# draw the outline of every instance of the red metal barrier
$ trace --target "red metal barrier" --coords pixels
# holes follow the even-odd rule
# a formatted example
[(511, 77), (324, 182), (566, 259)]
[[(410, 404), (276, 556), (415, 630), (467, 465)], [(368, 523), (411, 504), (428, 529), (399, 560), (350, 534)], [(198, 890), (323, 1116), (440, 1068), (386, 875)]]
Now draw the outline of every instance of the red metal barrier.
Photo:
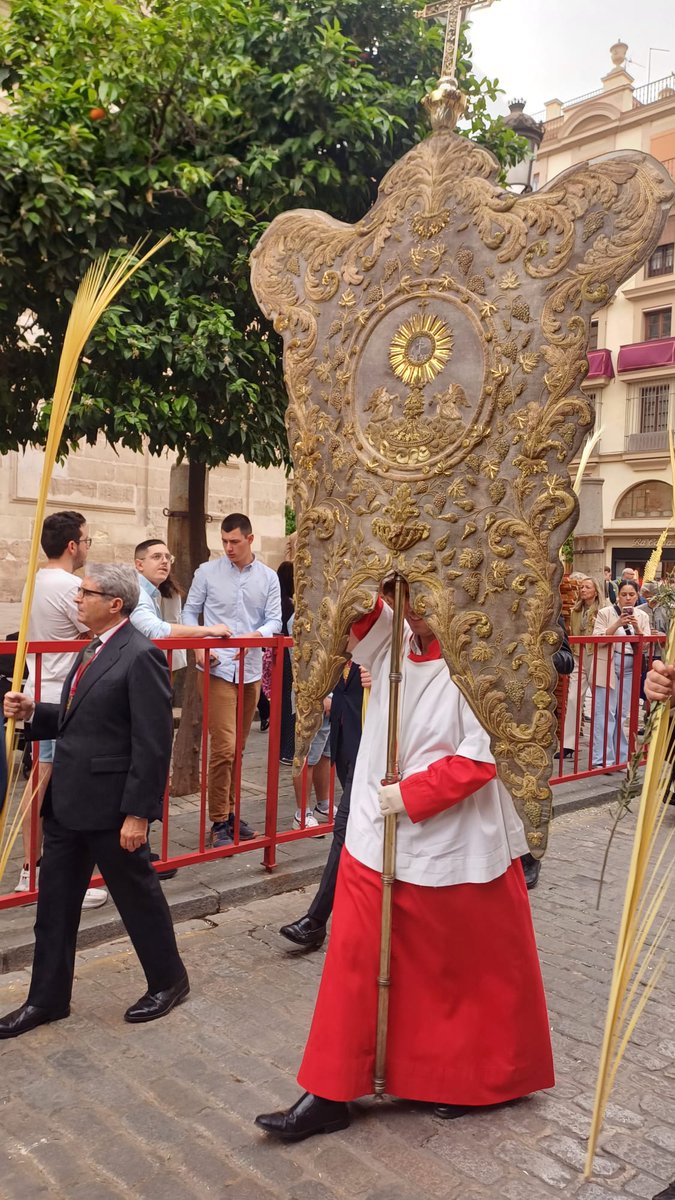
[[(569, 637), (576, 661), (574, 673), (564, 679), (562, 707), (559, 716), (559, 731), (563, 731), (558, 761), (559, 768), (550, 781), (552, 785), (609, 773), (625, 772), (629, 760), (633, 753), (641, 724), (640, 704), (644, 674), (665, 642), (663, 634), (646, 636), (620, 637)], [(587, 708), (589, 727), (587, 736), (580, 731)], [(599, 670), (600, 649), (607, 647), (606, 661)], [(570, 739), (570, 722), (574, 727)]]
[[(262, 865), (270, 872), (276, 865), (276, 846), (281, 843), (323, 836), (333, 830), (332, 809), (328, 820), (317, 827), (291, 828), (296, 805), (294, 797), (287, 818), (287, 825), (279, 828), (278, 799), (279, 775), (279, 756), (284, 648), (292, 646), (292, 639), (281, 637), (267, 638), (230, 638), (227, 645), (240, 650), (240, 666), (247, 649), (272, 649), (272, 660), (269, 735), (267, 741), (266, 795), (264, 831), (259, 837), (245, 841), (240, 840), (240, 819), (242, 762), (246, 751), (241, 751), (243, 712), (242, 698), (244, 682), (241, 670), (238, 696), (237, 751), (234, 768), (236, 792), (234, 838), (233, 844), (218, 849), (207, 845), (207, 803), (209, 673), (205, 673), (202, 703), (202, 727), (200, 769), (198, 844), (194, 851), (170, 855), (171, 821), (169, 779), (164, 792), (160, 860), (154, 864), (157, 870), (187, 866), (252, 851), (263, 851)], [(31, 808), (30, 870), (29, 891), (0, 895), (0, 909), (34, 902), (37, 895), (35, 875), (38, 845), (38, 799), (36, 795)], [(64, 642), (31, 642), (27, 650), (35, 656), (35, 696), (39, 699), (43, 655), (47, 653), (79, 652), (87, 643), (82, 641)], [(180, 649), (203, 649), (207, 652), (223, 645), (211, 639), (192, 639), (188, 642), (178, 638), (157, 640), (156, 645), (166, 652), (170, 666), (173, 651)], [(38, 742), (33, 746), (33, 764), (30, 785), (36, 790), (39, 769)], [(6, 642), (3, 647), (8, 654), (15, 652), (15, 643)], [(103, 881), (98, 875), (91, 880), (95, 887)]]
[[(576, 651), (577, 666), (572, 679), (571, 701), (575, 708), (576, 731), (571, 756), (566, 758), (561, 745), (558, 771), (551, 780), (552, 785), (606, 773), (625, 771), (627, 758), (632, 753), (639, 726), (642, 670), (631, 670), (628, 682), (627, 646), (633, 647), (633, 663), (648, 665), (666, 638), (656, 636), (569, 638)], [(195, 850), (169, 856), (171, 819), (168, 779), (164, 795), (160, 861), (155, 864), (157, 870), (194, 865), (242, 853), (263, 850), (262, 865), (268, 872), (276, 868), (276, 846), (292, 841), (324, 836), (333, 829), (334, 801), (334, 772), (331, 777), (329, 820), (317, 827), (305, 825), (308, 802), (306, 779), (303, 783), (300, 829), (292, 828), (296, 805), (293, 795), (286, 826), (279, 828), (278, 794), (284, 648), (292, 646), (292, 639), (279, 636), (274, 638), (230, 638), (228, 645), (240, 650), (240, 667), (247, 649), (271, 648), (272, 660), (264, 832), (256, 838), (242, 842), (239, 835), (242, 773), (243, 670), (239, 671), (237, 734), (235, 824), (233, 844), (218, 849), (207, 846), (207, 797), (209, 674), (204, 676), (200, 772), (198, 844)], [(0, 895), (0, 910), (34, 902), (37, 894), (35, 877), (38, 841), (38, 801), (36, 796), (30, 811), (29, 891)], [(36, 656), (35, 698), (39, 700), (42, 654), (80, 651), (87, 642), (31, 642), (28, 651)], [(178, 638), (157, 640), (156, 645), (167, 653), (169, 665), (175, 649), (210, 650), (223, 644), (212, 639), (192, 639), (187, 642)], [(625, 716), (629, 725), (626, 733), (627, 755), (620, 760), (608, 742), (613, 708), (617, 713), (615, 744), (621, 746), (620, 727)], [(586, 690), (590, 693), (590, 724), (586, 746), (578, 727), (584, 707), (589, 705)], [(565, 681), (558, 727), (563, 730), (570, 700), (569, 681)], [(39, 774), (38, 743), (33, 746), (32, 786), (36, 788)], [(596, 752), (601, 752), (601, 761), (594, 763), (593, 742), (599, 723), (605, 732), (600, 748), (596, 737)], [(605, 670), (598, 674), (598, 647), (609, 646)], [(615, 666), (611, 660), (618, 651), (617, 689), (609, 687)], [(7, 653), (15, 652), (15, 643), (3, 643)], [(584, 673), (584, 660), (592, 659), (592, 670)], [(91, 881), (96, 885), (103, 881), (97, 876)]]

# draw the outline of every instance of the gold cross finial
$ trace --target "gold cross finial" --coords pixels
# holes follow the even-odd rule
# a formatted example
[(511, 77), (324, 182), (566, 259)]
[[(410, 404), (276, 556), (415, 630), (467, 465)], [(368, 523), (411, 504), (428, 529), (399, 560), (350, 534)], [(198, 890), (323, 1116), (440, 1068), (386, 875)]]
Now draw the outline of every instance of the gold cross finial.
[(421, 19), (446, 18), (445, 38), (441, 78), (445, 79), (449, 78), (454, 79), (455, 75), (458, 51), (459, 35), (462, 22), (466, 20), (469, 12), (473, 8), (482, 8), (489, 7), (494, 0), (433, 0), (421, 10), (417, 11), (415, 15)]

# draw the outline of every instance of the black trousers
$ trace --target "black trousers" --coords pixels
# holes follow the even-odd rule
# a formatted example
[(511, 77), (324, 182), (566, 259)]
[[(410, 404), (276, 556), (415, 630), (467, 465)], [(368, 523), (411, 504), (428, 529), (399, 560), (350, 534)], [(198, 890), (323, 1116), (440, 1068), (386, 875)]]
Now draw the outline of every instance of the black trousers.
[(292, 710), (292, 669), (289, 651), (285, 648), (283, 662), (280, 749), (280, 757), (286, 759), (293, 759), (295, 751), (295, 715)]
[[(336, 762), (336, 770), (344, 790), (335, 815), (333, 838), (329, 854), (319, 887), (308, 911), (309, 916), (325, 925), (330, 917), (332, 911), (340, 857), (345, 840), (347, 823), (349, 815), (351, 793), (354, 769), (354, 763), (345, 764), (338, 755)], [(341, 769), (346, 771), (346, 775), (341, 774)]]
[(185, 969), (178, 952), (170, 912), (158, 878), (150, 863), (148, 843), (131, 853), (120, 847), (119, 828), (100, 831), (73, 831), (60, 824), (51, 814), (44, 819), (44, 836), (35, 927), (35, 948), (28, 1004), (59, 1012), (69, 1005), (72, 988), (77, 935), (84, 895), (89, 885), (93, 868), (97, 864), (116, 906), (146, 975), (149, 992), (154, 993), (171, 987), (183, 977)]

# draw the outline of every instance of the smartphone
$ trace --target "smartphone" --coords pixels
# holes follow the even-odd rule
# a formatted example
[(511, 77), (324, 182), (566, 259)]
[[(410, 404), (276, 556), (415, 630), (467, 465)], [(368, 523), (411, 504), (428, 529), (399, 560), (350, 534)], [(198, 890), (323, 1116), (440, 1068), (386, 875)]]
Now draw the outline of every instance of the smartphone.
[(622, 615), (631, 616), (634, 614), (634, 606), (626, 606), (621, 609)]

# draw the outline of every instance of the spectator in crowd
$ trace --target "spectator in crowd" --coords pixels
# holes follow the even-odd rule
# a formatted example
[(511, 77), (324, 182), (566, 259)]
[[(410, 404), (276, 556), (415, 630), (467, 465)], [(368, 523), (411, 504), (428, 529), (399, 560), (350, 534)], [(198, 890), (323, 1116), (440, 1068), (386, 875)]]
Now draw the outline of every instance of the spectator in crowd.
[[(304, 771), (294, 776), (293, 781), (297, 808), (294, 815), (293, 829), (319, 826), (319, 817), (326, 819), (330, 812), (330, 749), (329, 745), (330, 729), (330, 712), (332, 695), (324, 699), (322, 724), (312, 740), (307, 756)], [(306, 811), (311, 799), (312, 787), (314, 787), (316, 802), (314, 812)], [(303, 791), (306, 805), (305, 815), (303, 820)]]
[[(85, 517), (79, 512), (68, 510), (52, 514), (44, 520), (41, 536), (41, 545), (48, 562), (37, 571), (28, 629), (28, 641), (71, 641), (90, 636), (88, 630), (79, 617), (75, 599), (81, 581), (74, 573), (85, 565), (91, 541)], [(40, 700), (49, 703), (59, 703), (64, 682), (76, 657), (75, 652), (42, 655), (39, 691)], [(39, 744), (39, 771), (37, 801), (40, 812), (52, 773), (56, 741), (52, 739), (44, 739)], [(24, 859), (16, 889), (19, 893), (29, 890), (29, 872), (31, 809), (29, 805), (22, 824), (22, 834)], [(83, 908), (95, 908), (104, 904), (108, 898), (105, 889), (89, 887), (84, 891)], [(35, 655), (27, 658), (28, 677), (25, 690), (28, 697), (35, 697), (37, 672)], [(42, 845), (42, 820), (39, 816), (36, 853), (39, 864)], [(27, 794), (33, 790), (32, 779), (27, 786)], [(39, 865), (35, 869), (38, 884)]]
[(667, 635), (669, 629), (670, 619), (667, 607), (660, 603), (659, 594), (659, 584), (655, 581), (650, 581), (643, 584), (641, 588), (641, 597), (646, 603), (646, 610), (650, 625), (651, 633)]
[(10, 1038), (69, 1015), (80, 909), (94, 863), (98, 864), (146, 974), (147, 992), (125, 1012), (126, 1021), (140, 1023), (162, 1017), (189, 994), (189, 981), (177, 949), (170, 913), (148, 853), (147, 824), (159, 814), (172, 751), (173, 731), (170, 681), (166, 658), (128, 619), (138, 601), (137, 575), (129, 565), (99, 564), (90, 567), (76, 595), (80, 624), (96, 635), (70, 668), (58, 703), (36, 703), (28, 695), (9, 691), (4, 700), (5, 715), (32, 721), (35, 740), (56, 739), (53, 773), (45, 800), (43, 857), (35, 929), (36, 936), (32, 976), (26, 1003), (0, 1020), (0, 1038)]
[[(184, 622), (196, 625), (200, 616), (213, 625), (224, 625), (234, 637), (270, 637), (281, 632), (281, 605), (279, 583), (276, 573), (262, 563), (252, 551), (253, 531), (247, 515), (233, 512), (222, 521), (221, 534), (224, 556), (202, 564), (196, 571), (183, 611)], [(235, 832), (235, 763), (237, 752), (243, 753), (260, 692), (262, 669), (262, 649), (251, 649), (244, 654), (232, 647), (210, 652), (210, 663), (208, 727), (211, 740), (208, 771), (208, 801), (211, 826), (210, 841), (213, 847), (226, 847), (233, 844)], [(241, 716), (242, 744), (237, 748), (237, 715), (241, 657), (243, 657), (242, 712)], [(239, 818), (239, 836), (243, 841), (255, 837), (256, 833), (246, 821)], [(204, 651), (197, 651), (195, 655), (200, 676), (200, 687), (203, 695)]]
[(219, 623), (208, 626), (193, 624), (184, 624), (167, 620), (163, 617), (163, 599), (172, 599), (179, 593), (177, 584), (169, 583), (171, 567), (175, 559), (162, 539), (148, 539), (135, 546), (134, 561), (139, 583), (139, 601), (131, 615), (131, 621), (139, 631), (152, 640), (163, 638), (228, 638), (231, 632), (227, 624)]
[[(577, 643), (572, 646), (575, 663), (569, 682), (563, 737), (563, 757), (573, 759), (579, 735), (579, 726), (587, 693), (592, 685), (594, 654), (594, 644), (582, 646)], [(573, 637), (589, 638), (592, 636), (598, 611), (603, 605), (601, 592), (597, 583), (591, 577), (583, 577), (579, 587), (579, 599), (570, 611), (570, 632)]]
[(604, 569), (604, 597), (612, 604), (616, 602), (617, 594), (617, 588), (612, 579), (612, 571), (610, 566), (606, 566)]
[(640, 594), (640, 581), (638, 573), (635, 569), (629, 567), (625, 567), (622, 572), (621, 577), (615, 582), (615, 586), (617, 594), (614, 603), (617, 602), (619, 589), (624, 582), (633, 583), (637, 589), (638, 593), (638, 599), (637, 604), (642, 605), (645, 603)]
[[(140, 632), (150, 639), (169, 638), (228, 637), (229, 633), (226, 625), (216, 625), (209, 627), (182, 624), (178, 621), (167, 619), (169, 612), (173, 616), (180, 617), (181, 587), (170, 577), (174, 558), (163, 539), (147, 539), (136, 546), (134, 553), (134, 565), (138, 574), (139, 592), (139, 601), (131, 615), (131, 621)], [(186, 663), (185, 651), (177, 650), (171, 653), (171, 670), (181, 669)], [(159, 872), (159, 878), (163, 880), (173, 878), (177, 873), (175, 867)], [(150, 856), (152, 862), (159, 861), (160, 855), (151, 851)]]
[[(594, 724), (592, 760), (594, 767), (610, 766), (627, 761), (628, 746), (624, 724), (630, 712), (633, 672), (633, 643), (597, 645), (597, 665), (593, 700)], [(593, 630), (594, 636), (622, 638), (638, 635), (648, 636), (650, 632), (648, 614), (637, 606), (639, 596), (637, 583), (624, 581), (619, 587), (617, 603), (598, 610)]]
[[(283, 659), (282, 698), (280, 747), (280, 761), (285, 764), (292, 764), (295, 751), (295, 719), (294, 708), (291, 649), (285, 647)], [(284, 560), (277, 569), (280, 588), (282, 625), (281, 632), (283, 636), (291, 636), (292, 632), (294, 612), (294, 569), (292, 560)]]
[(330, 755), (343, 791), (336, 813), (331, 848), (318, 890), (305, 916), (280, 928), (281, 935), (296, 945), (307, 949), (319, 947), (325, 939), (327, 923), (332, 911), (339, 863), (349, 816), (352, 778), (361, 737), (364, 701), (364, 687), (370, 687), (370, 676), (365, 669), (350, 661), (346, 664), (341, 677), (335, 687), (330, 704)]

